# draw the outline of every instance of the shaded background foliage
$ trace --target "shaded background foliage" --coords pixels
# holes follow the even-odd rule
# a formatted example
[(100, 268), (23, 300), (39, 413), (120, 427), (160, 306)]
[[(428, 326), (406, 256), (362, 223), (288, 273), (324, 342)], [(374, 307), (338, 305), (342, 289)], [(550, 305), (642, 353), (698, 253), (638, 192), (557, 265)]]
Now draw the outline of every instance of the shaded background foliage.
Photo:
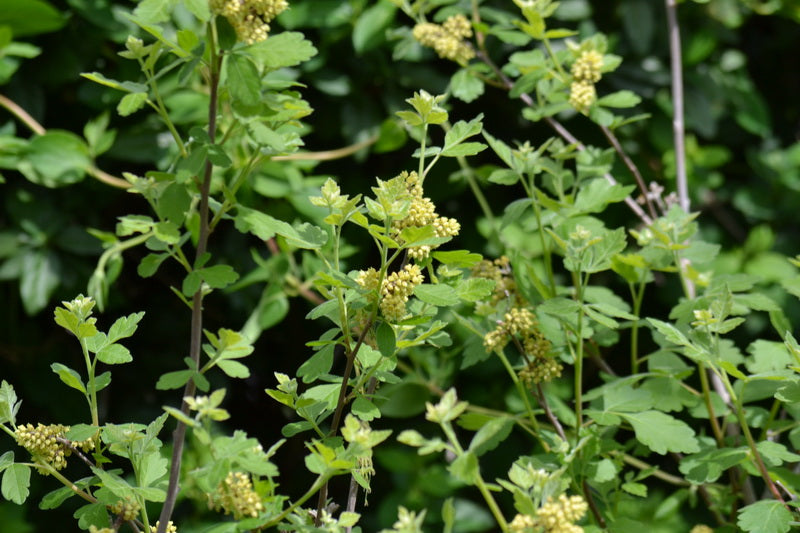
[[(800, 49), (800, 8), (791, 1), (710, 0), (681, 3), (679, 14), (683, 34), (690, 184), (694, 210), (701, 210), (704, 238), (724, 246), (716, 267), (724, 271), (758, 273), (767, 284), (781, 279), (784, 267), (774, 252), (796, 253), (800, 204), (800, 76), (794, 51)], [(379, 138), (350, 157), (321, 162), (270, 163), (261, 168), (243, 193), (250, 203), (283, 220), (303, 219), (312, 211), (305, 197), (328, 176), (336, 177), (346, 194), (362, 193), (376, 176), (386, 179), (407, 168), (412, 150), (403, 144), (405, 134), (390, 117), (415, 90), (444, 93), (458, 67), (407, 41), (410, 22), (387, 1), (295, 0), (276, 26), (302, 31), (320, 52), (313, 60), (284, 74), (306, 85), (303, 94), (314, 109), (304, 147), (318, 152)], [(88, 178), (67, 187), (46, 188), (31, 183), (8, 165), (13, 136), (29, 136), (23, 124), (0, 113), (0, 166), (2, 170), (0, 230), (0, 372), (25, 395), (24, 420), (71, 422), (81, 408), (79, 396), (64, 395), (49, 369), (50, 363), (80, 357), (52, 321), (51, 308), (84, 291), (103, 247), (84, 227), (111, 232), (118, 215), (146, 211), (141, 199)], [(12, 27), (15, 39), (41, 48), (39, 56), (22, 60), (0, 52), (0, 92), (21, 106), (46, 127), (81, 133), (86, 124), (107, 113), (115, 142), (96, 160), (99, 167), (113, 174), (151, 171), (167, 156), (162, 126), (145, 113), (120, 118), (113, 111), (121, 95), (78, 76), (94, 70), (116, 79), (136, 78), (135, 65), (115, 55), (129, 34), (140, 31), (123, 16), (135, 3), (109, 0), (68, 0), (64, 1), (0, 0), (0, 26)], [(603, 31), (610, 37), (610, 51), (625, 58), (622, 67), (599, 86), (600, 93), (629, 88), (645, 98), (636, 110), (652, 117), (619, 130), (622, 142), (649, 180), (674, 190), (667, 30), (662, 3), (648, 0), (603, 1), (565, 0), (555, 16), (580, 32)], [(165, 268), (147, 280), (135, 273), (143, 251), (126, 254), (107, 309), (108, 316), (143, 309), (147, 315), (130, 346), (136, 359), (102, 396), (103, 416), (110, 420), (150, 420), (175, 397), (153, 391), (157, 375), (178, 367), (188, 340), (188, 311), (167, 289), (182, 280), (177, 269)], [(278, 295), (265, 311), (265, 326), (280, 325), (263, 333), (251, 362), (254, 376), (230, 390), (226, 405), (233, 415), (230, 424), (270, 443), (286, 421), (280, 407), (263, 393), (275, 370), (292, 374), (306, 357), (305, 341), (315, 337), (317, 325), (303, 318), (313, 304)], [(376, 455), (377, 487), (365, 512), (365, 531), (390, 522), (399, 503), (415, 508), (429, 507), (432, 521), (441, 500), (456, 489), (442, 464), (405, 447), (389, 445)], [(470, 103), (451, 101), (453, 121), (485, 112), (485, 130), (507, 141), (529, 141), (535, 145), (552, 134), (546, 127), (523, 119), (519, 102), (490, 87)], [(427, 189), (444, 215), (459, 218), (463, 229), (458, 246), (490, 255), (497, 251), (480, 228), (478, 207), (456, 166), (443, 163)], [(207, 301), (206, 328), (242, 325), (263, 296), (264, 279), (238, 292), (214, 295)], [(271, 252), (261, 243), (221, 227), (211, 246), (242, 274), (260, 271), (252, 255), (268, 260)], [(42, 531), (69, 520), (69, 509), (37, 513), (34, 496), (25, 508), (0, 502), (0, 523), (7, 532)], [(503, 404), (506, 387), (491, 379), (500, 373), (499, 364), (488, 362), (459, 374), (459, 390), (482, 405)], [(473, 343), (414, 355), (415, 361), (445, 382), (477, 346)], [(203, 118), (205, 105), (177, 86), (166, 99), (171, 112), (185, 128)], [(410, 390), (406, 401), (384, 408), (389, 416), (414, 416), (430, 393), (422, 386)], [(594, 125), (578, 116), (568, 123), (574, 134), (587, 143), (606, 146)], [(486, 158), (473, 160), (492, 206), (504, 206), (511, 199), (506, 188), (489, 187), (481, 170)], [(508, 467), (502, 457), (525, 453), (524, 444), (512, 436), (502, 454), (487, 455), (486, 469)], [(491, 522), (485, 511), (461, 498), (457, 511), (473, 515), (474, 531), (485, 530)], [(288, 491), (301, 492), (309, 479), (299, 472), (281, 479)], [(279, 455), (290, 473), (304, 450), (287, 448)], [(354, 240), (350, 260), (355, 268), (371, 263)], [(612, 172), (625, 183), (633, 182), (619, 161)], [(795, 324), (800, 313), (795, 303), (781, 302)], [(35, 4), (44, 9), (33, 24), (24, 11)], [(183, 506), (178, 512), (186, 521), (201, 514)], [(331, 490), (344, 490), (345, 480), (336, 480)], [(493, 51), (502, 56), (505, 45), (495, 42)], [(48, 491), (37, 478), (33, 491)]]

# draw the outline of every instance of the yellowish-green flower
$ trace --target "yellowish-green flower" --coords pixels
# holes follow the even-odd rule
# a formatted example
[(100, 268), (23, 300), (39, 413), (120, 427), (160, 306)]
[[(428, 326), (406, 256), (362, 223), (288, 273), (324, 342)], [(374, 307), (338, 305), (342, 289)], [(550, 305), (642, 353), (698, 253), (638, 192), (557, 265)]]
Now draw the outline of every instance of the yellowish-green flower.
[(121, 517), (126, 522), (136, 519), (141, 509), (141, 505), (130, 497), (123, 500), (119, 500), (114, 504), (110, 506), (109, 510), (113, 513)]
[(563, 493), (555, 502), (549, 497), (546, 503), (541, 506), (537, 513), (537, 524), (545, 529), (546, 533), (583, 533), (583, 528), (574, 524), (583, 517), (588, 509), (588, 505), (581, 496), (575, 495), (568, 497)]
[[(166, 532), (167, 533), (177, 533), (177, 528), (174, 523), (170, 520), (167, 525)], [(161, 521), (157, 521), (155, 525), (150, 526), (150, 529), (151, 533), (156, 533), (159, 525)]]
[(269, 24), (274, 18), (288, 7), (288, 2), (284, 0), (209, 0), (209, 5), (212, 13), (226, 17), (229, 22), (236, 32), (239, 40), (248, 44), (252, 44), (263, 41), (267, 38), (270, 28)]
[(586, 113), (591, 105), (596, 101), (597, 96), (595, 87), (593, 83), (586, 81), (574, 81), (570, 87), (570, 94), (569, 103), (578, 111), (582, 113)]
[(464, 40), (472, 36), (472, 31), (470, 23), (464, 16), (459, 14), (450, 17), (441, 25), (425, 22), (417, 24), (414, 28), (412, 33), (415, 39), (423, 45), (432, 48), (442, 58), (451, 60), (463, 65), (475, 56), (474, 49)]
[(691, 529), (690, 533), (712, 533), (714, 532), (713, 528), (703, 524), (699, 524), (695, 526)]
[(264, 509), (260, 496), (255, 492), (249, 475), (242, 472), (230, 472), (217, 488), (216, 492), (210, 496), (209, 506), (217, 510), (222, 510), (226, 514), (232, 514), (236, 520), (257, 517)]
[(380, 308), (383, 315), (389, 322), (396, 322), (405, 318), (406, 312), (406, 303), (413, 292), (414, 288), (423, 282), (424, 278), (419, 267), (414, 264), (408, 264), (402, 270), (392, 273), (384, 279), (381, 288)]
[(602, 75), (601, 71), (603, 64), (603, 55), (594, 50), (588, 50), (583, 52), (573, 64), (571, 70), (571, 74), (576, 81), (585, 81), (591, 83), (596, 83), (600, 80)]

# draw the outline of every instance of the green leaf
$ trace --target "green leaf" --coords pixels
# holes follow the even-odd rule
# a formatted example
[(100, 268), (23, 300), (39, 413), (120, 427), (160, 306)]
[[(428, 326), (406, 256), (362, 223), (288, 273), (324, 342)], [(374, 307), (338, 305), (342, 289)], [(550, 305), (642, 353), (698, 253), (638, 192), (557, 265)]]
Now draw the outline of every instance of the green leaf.
[(215, 265), (213, 266), (201, 269), (203, 279), (211, 288), (222, 289), (235, 282), (239, 276), (230, 265)]
[(142, 0), (134, 11), (134, 15), (146, 23), (155, 23), (164, 22), (168, 20), (173, 7), (177, 4), (178, 0)]
[(78, 519), (78, 525), (80, 529), (87, 530), (93, 525), (99, 528), (108, 527), (110, 524), (107, 510), (105, 503), (95, 503), (85, 505), (77, 509), (73, 515), (74, 518)]
[(752, 533), (784, 533), (790, 531), (793, 518), (792, 514), (781, 502), (773, 500), (762, 500), (739, 509), (737, 524), (744, 531)]
[(14, 464), (5, 469), (2, 480), (2, 484), (0, 488), (3, 497), (10, 501), (19, 505), (23, 504), (29, 495), (30, 477), (30, 467), (22, 464)]
[(472, 102), (484, 93), (485, 84), (478, 76), (472, 74), (469, 69), (463, 68), (454, 74), (450, 81), (450, 92), (457, 98), (467, 103)]
[(67, 18), (47, 2), (40, 0), (2, 0), (0, 10), (0, 27), (5, 26), (11, 27), (14, 37), (25, 37), (55, 31), (62, 27), (66, 22)]
[(483, 127), (482, 120), (484, 115), (480, 114), (469, 122), (461, 121), (456, 122), (446, 133), (444, 142), (443, 153), (462, 143), (468, 138), (481, 133)]
[(60, 283), (61, 269), (60, 262), (57, 255), (50, 251), (43, 249), (37, 249), (26, 253), (22, 258), (22, 269), (20, 281), (20, 291), (23, 307), (28, 314), (32, 315), (47, 307), (51, 296)]
[(77, 424), (70, 427), (69, 431), (65, 434), (65, 438), (74, 441), (84, 441), (95, 436), (98, 433), (99, 427), (87, 424)]
[(21, 403), (18, 399), (15, 391), (12, 385), (4, 380), (0, 384), (0, 425), (9, 422), (13, 425), (16, 421), (16, 415)]
[(376, 418), (379, 418), (381, 414), (379, 409), (370, 401), (363, 397), (358, 397), (352, 404), (351, 412), (357, 416), (360, 419), (368, 422)]
[(185, 385), (195, 372), (192, 370), (182, 370), (165, 373), (161, 376), (156, 384), (156, 389), (161, 390), (166, 390), (177, 389)]
[(109, 344), (97, 352), (97, 358), (104, 363), (109, 364), (121, 364), (131, 362), (133, 359), (128, 349), (120, 344)]
[(28, 143), (25, 153), (25, 157), (19, 164), (18, 169), (30, 182), (48, 187), (59, 187), (73, 184), (82, 180), (85, 176), (86, 171), (91, 167), (91, 158), (88, 146), (84, 140), (71, 132), (52, 129), (43, 134), (35, 137)]
[(249, 107), (255, 107), (260, 103), (261, 95), (261, 82), (259, 74), (255, 64), (246, 56), (239, 54), (230, 54), (226, 56), (224, 68), (224, 72), (227, 78), (228, 87), (232, 98), (234, 102)]
[(362, 53), (375, 47), (385, 40), (385, 33), (393, 21), (398, 6), (388, 2), (379, 2), (374, 5), (364, 10), (355, 23), (352, 34), (352, 42), (357, 55), (361, 55)]
[(440, 307), (452, 306), (458, 304), (460, 300), (456, 291), (453, 287), (443, 284), (420, 284), (414, 288), (413, 294), (423, 302)]
[(304, 39), (303, 34), (296, 32), (284, 32), (271, 36), (266, 40), (251, 46), (248, 51), (264, 68), (275, 69), (295, 66), (309, 59), (317, 54), (317, 50), (310, 41)]
[(714, 448), (695, 454), (686, 456), (681, 460), (679, 470), (685, 475), (687, 480), (698, 485), (715, 482), (722, 474), (727, 469), (737, 465), (747, 459), (748, 455), (748, 450), (745, 446), (741, 448), (726, 448), (718, 449)]
[(479, 142), (465, 142), (442, 150), (441, 155), (448, 157), (458, 157), (469, 156), (477, 154), (484, 150), (488, 146)]
[(147, 92), (134, 92), (125, 95), (120, 101), (116, 108), (119, 115), (124, 117), (132, 114), (144, 107), (148, 98)]
[(39, 509), (46, 510), (57, 508), (65, 501), (76, 494), (71, 487), (61, 487), (61, 488), (51, 491), (43, 497), (39, 505)]
[(152, 253), (144, 257), (139, 264), (137, 270), (138, 275), (145, 278), (150, 277), (155, 274), (159, 267), (163, 262), (163, 261), (169, 257), (169, 253), (162, 253), (158, 254)]
[(177, 244), (180, 239), (180, 233), (178, 227), (172, 221), (163, 221), (153, 225), (153, 230), (156, 238), (167, 244)]
[(693, 453), (700, 451), (699, 444), (695, 436), (694, 430), (685, 423), (671, 416), (661, 412), (652, 410), (636, 413), (615, 413), (627, 420), (633, 427), (637, 440), (655, 452), (663, 455), (668, 452)]
[(514, 425), (514, 418), (506, 417), (498, 417), (491, 420), (480, 428), (473, 438), (469, 446), (469, 450), (477, 456), (481, 456), (485, 453), (494, 449), (508, 437)]
[(327, 233), (321, 228), (308, 224), (303, 224), (296, 229), (289, 224), (261, 212), (239, 206), (236, 221), (236, 228), (242, 232), (249, 232), (264, 240), (268, 240), (278, 234), (286, 238), (288, 243), (298, 248), (311, 249), (321, 248), (327, 241)]
[(323, 347), (301, 365), (297, 371), (297, 377), (301, 378), (304, 383), (310, 383), (317, 380), (321, 376), (330, 372), (333, 364), (333, 357), (334, 347), (332, 344)]
[(383, 357), (390, 357), (395, 354), (396, 346), (396, 338), (394, 330), (392, 326), (385, 322), (381, 322), (376, 331), (376, 340), (379, 351)]
[(448, 471), (457, 479), (469, 485), (473, 485), (477, 481), (479, 472), (477, 456), (472, 451), (467, 451), (452, 462), (448, 468)]
[(231, 360), (222, 360), (216, 364), (230, 377), (244, 379), (250, 377), (250, 372), (247, 366), (237, 361)]
[(185, 4), (186, 8), (202, 22), (207, 22), (210, 18), (211, 15), (209, 7), (209, 2), (206, 0), (185, 0)]
[(597, 99), (597, 104), (601, 106), (616, 108), (627, 108), (635, 106), (641, 102), (641, 98), (630, 90), (622, 90)]
[(143, 312), (139, 312), (126, 316), (128, 317), (121, 317), (114, 322), (108, 332), (107, 338), (110, 343), (114, 343), (123, 338), (127, 338), (133, 335), (145, 313)]
[(52, 371), (58, 375), (62, 382), (63, 382), (68, 386), (77, 390), (85, 394), (87, 391), (78, 372), (60, 363), (53, 363), (51, 366)]

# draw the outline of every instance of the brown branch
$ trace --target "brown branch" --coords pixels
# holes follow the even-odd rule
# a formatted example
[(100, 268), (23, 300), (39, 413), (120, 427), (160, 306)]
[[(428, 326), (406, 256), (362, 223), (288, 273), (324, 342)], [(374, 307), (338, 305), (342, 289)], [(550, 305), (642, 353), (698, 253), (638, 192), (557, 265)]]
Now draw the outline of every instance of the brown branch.
[(601, 129), (606, 137), (631, 173), (634, 177), (643, 195), (651, 217), (655, 219), (658, 216), (653, 205), (648, 189), (638, 168), (625, 151), (615, 134), (608, 127), (600, 125)]
[[(371, 327), (374, 320), (374, 314), (363, 329), (352, 352), (346, 348), (346, 365), (342, 380), (336, 407), (329, 432), (331, 436), (337, 434), (346, 402), (347, 385), (354, 366), (354, 361)], [(327, 492), (328, 484), (327, 480), (320, 490), (319, 495), (315, 520), (315, 525), (320, 526), (321, 517), (327, 498)]]
[[(187, 427), (185, 423), (179, 420), (173, 435), (173, 446), (167, 496), (159, 518), (158, 533), (165, 533), (174, 508), (178, 493), (182, 456)], [(206, 252), (209, 236), (209, 193), (213, 167), (211, 161), (206, 159), (203, 179), (200, 189), (200, 203), (199, 208), (200, 224), (198, 240), (195, 257), (197, 262)], [(193, 294), (192, 305), (190, 344), (190, 356), (197, 371), (200, 367), (200, 359), (202, 340), (202, 303), (203, 295), (201, 287)], [(222, 60), (222, 56), (215, 56), (212, 50), (212, 57), (209, 81), (210, 89), (208, 120), (208, 132), (211, 144), (215, 143), (219, 77)], [(186, 384), (182, 398), (193, 397), (196, 390), (194, 380), (190, 379)], [(190, 411), (188, 403), (183, 399), (180, 411), (186, 416)]]

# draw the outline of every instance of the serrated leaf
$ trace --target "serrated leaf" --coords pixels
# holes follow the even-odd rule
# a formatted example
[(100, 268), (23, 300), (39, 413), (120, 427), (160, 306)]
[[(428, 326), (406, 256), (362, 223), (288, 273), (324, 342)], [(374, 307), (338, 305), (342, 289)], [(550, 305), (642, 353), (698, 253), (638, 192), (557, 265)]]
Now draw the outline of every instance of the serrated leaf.
[(792, 514), (781, 502), (773, 500), (762, 500), (744, 507), (739, 510), (737, 522), (738, 526), (744, 531), (752, 533), (783, 533), (790, 531), (793, 518)]
[(8, 422), (15, 424), (17, 412), (21, 403), (18, 399), (15, 391), (12, 385), (4, 380), (0, 384), (0, 424)]
[(352, 39), (353, 47), (359, 55), (377, 45), (385, 39), (385, 32), (393, 21), (397, 6), (388, 2), (379, 2), (364, 10), (355, 23), (352, 34)]
[(358, 397), (352, 404), (351, 412), (360, 419), (367, 422), (380, 417), (380, 410), (369, 400), (363, 397)]
[(237, 361), (231, 360), (218, 361), (218, 366), (230, 377), (246, 379), (250, 376), (250, 372), (247, 366)]
[(627, 420), (633, 427), (637, 440), (655, 452), (663, 455), (668, 452), (689, 453), (694, 453), (700, 450), (694, 430), (685, 423), (671, 416), (661, 412), (651, 410), (637, 413), (615, 413)]
[(163, 22), (168, 20), (172, 9), (178, 0), (142, 0), (136, 8), (134, 14), (144, 22), (153, 23)]
[(271, 36), (267, 39), (250, 47), (249, 52), (264, 68), (273, 69), (295, 66), (309, 59), (317, 54), (317, 50), (310, 41), (306, 40), (302, 34), (297, 32), (284, 32)]
[(112, 325), (109, 330), (107, 335), (109, 343), (113, 343), (123, 338), (127, 338), (133, 335), (145, 313), (143, 312), (138, 312), (127, 316), (118, 318)]
[(121, 99), (116, 108), (119, 115), (124, 117), (132, 114), (142, 108), (147, 101), (148, 94), (144, 92), (136, 92), (127, 94)]
[(260, 89), (261, 85), (260, 77), (256, 66), (249, 57), (239, 54), (227, 54), (225, 59), (224, 70), (227, 80), (227, 84), (233, 101), (248, 107), (256, 106), (260, 103), (261, 95)]
[(457, 98), (467, 103), (472, 102), (484, 93), (485, 84), (479, 77), (474, 75), (466, 68), (462, 68), (454, 74), (450, 81), (450, 92)]
[(448, 471), (457, 479), (469, 485), (474, 485), (477, 479), (479, 471), (478, 466), (478, 460), (476, 455), (470, 451), (468, 451), (453, 461), (448, 468)]
[(458, 304), (460, 300), (455, 289), (449, 285), (439, 284), (421, 284), (414, 288), (413, 293), (417, 298), (426, 303), (440, 307), (452, 306)]
[(29, 495), (30, 477), (30, 467), (22, 464), (14, 464), (5, 469), (0, 487), (0, 491), (3, 497), (10, 501), (19, 505), (23, 504)]

